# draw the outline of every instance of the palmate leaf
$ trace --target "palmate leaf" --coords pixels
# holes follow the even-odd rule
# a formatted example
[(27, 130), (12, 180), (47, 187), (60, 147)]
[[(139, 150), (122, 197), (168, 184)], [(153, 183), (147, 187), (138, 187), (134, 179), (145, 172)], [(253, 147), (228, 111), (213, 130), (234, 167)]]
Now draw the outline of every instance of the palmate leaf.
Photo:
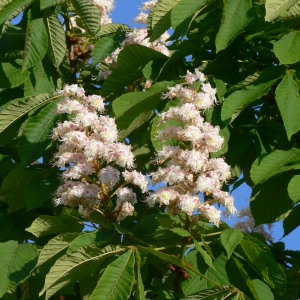
[(32, 0), (2, 0), (0, 3), (0, 36), (2, 35), (3, 27), (7, 26), (2, 23), (6, 22), (7, 25), (11, 19), (15, 17), (29, 5), (34, 1)]
[(297, 31), (293, 31), (289, 33), (284, 35), (283, 35), (281, 39), (274, 43), (274, 52), (276, 56), (279, 60), (280, 64), (292, 64), (298, 62), (300, 59), (299, 46), (300, 48), (300, 35)]
[(48, 43), (48, 38), (46, 28), (43, 19), (39, 18), (34, 20), (29, 21), (27, 26), (25, 44), (25, 49), (24, 60), (22, 68), (23, 71), (35, 66), (45, 55), (47, 51)]
[(185, 35), (185, 34), (188, 29), (190, 23), (197, 12), (206, 2), (206, 0), (200, 0), (202, 1), (196, 0), (181, 0), (180, 2), (175, 5), (171, 11), (171, 23), (173, 30), (178, 32), (180, 27), (180, 34)]
[(221, 242), (227, 253), (229, 259), (233, 251), (243, 238), (243, 236), (242, 232), (236, 229), (232, 228), (230, 229), (226, 229), (222, 231), (220, 238), (221, 238)]
[(219, 31), (216, 37), (216, 51), (218, 52), (221, 50), (226, 48), (233, 40), (237, 35), (237, 34), (241, 32), (252, 19), (251, 14), (251, 6), (252, 8), (251, 0), (225, 0), (224, 3), (222, 22), (220, 26)]
[(120, 53), (118, 57), (117, 66), (110, 76), (104, 81), (101, 92), (103, 96), (117, 96), (121, 95), (124, 91), (124, 87), (139, 79), (143, 76), (142, 67), (144, 66), (150, 61), (158, 59), (163, 59), (167, 57), (161, 53), (147, 47), (137, 44), (133, 44), (125, 47)]
[(101, 15), (99, 10), (96, 6), (89, 2), (85, 0), (71, 0), (71, 2), (76, 10), (78, 14), (81, 18), (85, 26), (85, 29), (92, 35), (94, 35), (99, 31), (101, 22)]
[(267, 155), (262, 156), (255, 160), (251, 168), (250, 175), (253, 182), (256, 185), (263, 182), (269, 178), (277, 174), (293, 169), (300, 169), (300, 149), (293, 148), (287, 151), (277, 150)]
[(229, 296), (230, 294), (234, 294), (238, 291), (237, 290), (234, 286), (226, 285), (225, 286), (221, 286), (208, 289), (202, 291), (196, 294), (191, 295), (185, 298), (180, 299), (183, 300), (210, 300), (227, 298), (226, 296)]
[(170, 86), (174, 83), (166, 81), (168, 82), (161, 82), (154, 84), (151, 88), (146, 91), (142, 93), (138, 93), (134, 92), (125, 94), (113, 101), (113, 112), (116, 119), (116, 123), (120, 132), (119, 138), (122, 139), (126, 137), (134, 130), (139, 127), (146, 122), (155, 114), (154, 110), (161, 101), (161, 95), (162, 91), (166, 90), (168, 86)]
[(130, 27), (124, 24), (113, 23), (111, 24), (106, 24), (102, 26), (101, 27), (99, 32), (97, 35), (97, 37), (100, 37), (115, 33), (125, 32), (130, 31)]
[(206, 252), (196, 240), (194, 240), (194, 244), (197, 251), (200, 253), (204, 260), (207, 265), (213, 269), (215, 269), (213, 265), (212, 259), (210, 255)]
[(9, 62), (4, 62), (0, 64), (0, 75), (1, 79), (0, 84), (0, 88), (11, 88), (16, 87), (22, 84), (27, 79), (30, 74), (31, 73), (27, 70), (26, 69), (23, 73), (22, 71), (22, 67), (23, 61), (24, 60), (18, 59), (17, 60)]
[(156, 3), (156, 4), (151, 11), (151, 17), (148, 19), (147, 30), (149, 27), (150, 31), (150, 42), (154, 41), (158, 38), (166, 31), (171, 27), (171, 9), (181, 0), (163, 0)]
[(56, 261), (65, 254), (70, 244), (78, 235), (78, 233), (67, 233), (65, 234), (59, 235), (52, 239), (41, 249), (36, 267), (34, 268), (37, 269), (38, 267), (38, 272), (42, 272), (43, 274), (47, 274)]
[(135, 260), (134, 249), (130, 249), (125, 253), (123, 254), (106, 268), (97, 285), (90, 298), (90, 300), (108, 300), (106, 299), (115, 300), (119, 300), (128, 299), (131, 293), (133, 287), (135, 276), (134, 265), (135, 267)]
[(262, 275), (264, 279), (276, 292), (282, 299), (285, 294), (286, 288), (286, 276), (284, 270), (276, 260), (267, 245), (264, 244), (258, 240), (253, 238), (250, 236), (245, 234), (243, 239), (241, 242), (241, 246), (248, 260), (258, 272)]
[(58, 291), (65, 286), (71, 283), (75, 283), (82, 278), (92, 275), (105, 259), (111, 256), (125, 251), (117, 246), (108, 246), (102, 249), (96, 248), (97, 247), (83, 246), (78, 251), (67, 254), (57, 260), (50, 270), (46, 277), (44, 287), (40, 294), (41, 295), (46, 292), (46, 300), (48, 299)]
[(31, 72), (31, 73), (27, 78), (24, 83), (24, 97), (38, 95), (44, 93), (54, 93), (56, 89), (56, 83), (59, 76), (57, 72), (49, 60), (45, 58), (36, 65)]
[(48, 44), (47, 55), (52, 63), (57, 69), (63, 60), (66, 54), (66, 49), (67, 49), (65, 32), (62, 26), (62, 25), (55, 14), (48, 14), (51, 12), (47, 11), (45, 13), (45, 19), (46, 27), (48, 35)]
[[(300, 226), (299, 213), (300, 215), (300, 205), (296, 205), (298, 206), (294, 207), (287, 217), (285, 218), (283, 222), (284, 236), (286, 236), (298, 227)], [(298, 189), (299, 191), (299, 187), (298, 185)]]
[(135, 263), (136, 273), (136, 279), (137, 281), (136, 286), (135, 299), (138, 300), (145, 300), (145, 292), (140, 270), (141, 266), (141, 261), (140, 254), (137, 249), (135, 252), (135, 259), (136, 265)]
[(300, 15), (300, 3), (299, 1), (295, 3), (294, 6), (292, 6), (284, 16), (283, 18), (286, 19), (294, 18), (298, 18)]
[(3, 295), (29, 276), (31, 271), (34, 267), (36, 263), (38, 255), (37, 249), (34, 245), (30, 244), (19, 244), (15, 241), (9, 241), (4, 243), (0, 243), (0, 253), (1, 257), (0, 264), (0, 297), (2, 298)]
[(236, 91), (229, 95), (225, 100), (222, 107), (221, 116), (223, 123), (227, 124), (233, 121), (240, 113), (244, 109), (256, 100), (260, 98), (268, 93), (271, 87), (276, 81), (277, 79), (271, 80), (266, 82), (255, 85), (250, 85), (240, 91)]
[(40, 0), (40, 9), (42, 10), (46, 8), (50, 7), (66, 2), (66, 0)]
[(300, 175), (295, 175), (291, 180), (288, 185), (288, 194), (291, 199), (295, 204), (300, 201), (300, 195), (299, 191), (300, 183)]
[(18, 149), (22, 164), (22, 166), (26, 166), (33, 162), (37, 159), (41, 157), (45, 149), (51, 142), (48, 136), (52, 127), (55, 123), (58, 117), (56, 113), (57, 100), (49, 104), (39, 112), (36, 116), (29, 118), (26, 124), (18, 145)]
[(106, 57), (118, 48), (123, 40), (125, 39), (125, 32), (121, 32), (123, 33), (118, 33), (104, 37), (100, 38), (96, 43), (92, 53), (92, 66), (94, 66), (99, 63)]
[(39, 179), (49, 176), (49, 173), (54, 172), (50, 169), (27, 169), (19, 167), (12, 170), (4, 179), (1, 186), (0, 194), (1, 200), (8, 203), (9, 208), (9, 212), (12, 212), (24, 207), (26, 204), (23, 194), (23, 190), (26, 185)]
[(290, 9), (298, 0), (266, 0), (265, 6), (266, 10), (266, 13), (265, 20), (270, 22), (271, 21), (272, 21), (278, 17), (283, 13)]
[(35, 236), (40, 237), (52, 234), (59, 233), (76, 232), (80, 232), (83, 228), (84, 227), (82, 223), (76, 218), (71, 216), (56, 216), (42, 215), (35, 219), (34, 221), (29, 228), (25, 230), (31, 233)]
[(300, 130), (300, 120), (299, 116), (300, 106), (300, 99), (299, 90), (297, 82), (293, 79), (293, 73), (287, 71), (287, 73), (282, 80), (278, 86), (276, 90), (276, 94), (275, 98), (281, 114), (285, 128), (287, 133), (288, 139), (291, 139), (292, 135)]
[(293, 172), (286, 172), (272, 177), (266, 181), (262, 184), (253, 189), (253, 192), (250, 201), (250, 205), (253, 217), (254, 217), (256, 226), (267, 223), (272, 223), (280, 220), (286, 218), (290, 211), (293, 207), (294, 203), (288, 195), (287, 190), (287, 186), (293, 175)]
[(0, 133), (10, 126), (12, 124), (32, 110), (42, 105), (50, 102), (60, 97), (59, 95), (47, 94), (39, 94), (41, 95), (27, 97), (13, 100), (9, 102), (0, 108)]

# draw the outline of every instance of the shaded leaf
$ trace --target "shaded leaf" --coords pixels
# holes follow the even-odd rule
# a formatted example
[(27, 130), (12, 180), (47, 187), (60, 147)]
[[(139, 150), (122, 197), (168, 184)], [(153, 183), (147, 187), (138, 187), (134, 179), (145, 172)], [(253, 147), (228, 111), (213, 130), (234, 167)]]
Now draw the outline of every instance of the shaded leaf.
[[(300, 224), (299, 216), (300, 212), (300, 207), (298, 204), (296, 207), (295, 206), (286, 218), (285, 218), (283, 222), (284, 236), (286, 236), (298, 227)], [(298, 189), (299, 191), (299, 187), (298, 185)]]
[(196, 240), (194, 240), (194, 244), (197, 251), (200, 253), (204, 260), (207, 265), (213, 269), (215, 269), (213, 265), (212, 259), (210, 255), (206, 252)]
[(240, 242), (243, 238), (243, 233), (236, 229), (232, 228), (228, 229), (226, 229), (222, 231), (220, 238), (221, 238), (221, 242), (224, 247), (226, 250), (229, 259), (236, 246), (240, 243)]
[(57, 119), (56, 109), (57, 105), (57, 101), (54, 101), (41, 110), (36, 116), (29, 118), (26, 124), (18, 145), (19, 154), (22, 162), (22, 166), (26, 166), (33, 162), (42, 156), (43, 152), (46, 148), (51, 142), (49, 138), (49, 134)]
[(38, 255), (37, 249), (34, 245), (30, 244), (19, 244), (15, 241), (9, 241), (5, 243), (0, 243), (0, 256), (1, 254), (0, 267), (1, 270), (0, 275), (0, 298), (8, 291), (14, 287), (19, 283), (24, 280), (29, 276), (31, 271), (34, 267), (36, 263)]
[(233, 294), (235, 289), (234, 286), (226, 285), (227, 286), (213, 287), (215, 288), (206, 289), (200, 292), (181, 299), (182, 300), (208, 300), (223, 299), (227, 298), (226, 296)]
[(218, 52), (221, 50), (226, 48), (233, 40), (237, 35), (237, 34), (241, 32), (252, 19), (251, 14), (251, 9), (252, 5), (251, 0), (225, 0), (224, 2), (223, 15), (221, 24), (219, 30), (217, 34), (215, 44), (216, 42), (216, 51)]

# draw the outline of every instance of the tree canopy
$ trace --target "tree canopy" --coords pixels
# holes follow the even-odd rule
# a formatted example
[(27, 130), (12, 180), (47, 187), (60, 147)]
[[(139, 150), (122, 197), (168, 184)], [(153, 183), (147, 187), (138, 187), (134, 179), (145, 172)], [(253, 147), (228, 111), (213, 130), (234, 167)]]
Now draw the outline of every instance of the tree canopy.
[[(283, 219), (284, 237), (299, 227), (300, 173), (300, 67), (300, 4), (295, 0), (270, 0), (262, 1), (240, 0), (152, 0), (145, 3), (136, 19), (137, 23), (145, 23), (145, 28), (134, 29), (124, 24), (113, 24), (109, 14), (113, 8), (113, 0), (0, 0), (0, 225), (0, 297), (5, 300), (24, 299), (206, 299), (297, 300), (300, 296), (300, 252), (287, 250), (282, 242), (274, 243), (265, 231), (267, 225)], [(252, 188), (249, 210), (242, 216), (248, 216), (231, 229), (226, 223), (226, 216), (236, 213), (231, 192), (245, 182)], [(18, 24), (10, 22), (18, 16), (20, 20)]]

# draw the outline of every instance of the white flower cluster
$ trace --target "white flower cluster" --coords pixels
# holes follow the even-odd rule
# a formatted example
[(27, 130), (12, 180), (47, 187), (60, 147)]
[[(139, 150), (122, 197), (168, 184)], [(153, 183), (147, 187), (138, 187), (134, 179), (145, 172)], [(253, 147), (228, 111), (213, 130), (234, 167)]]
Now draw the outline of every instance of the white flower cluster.
[[(89, 96), (85, 96), (85, 90), (75, 85), (66, 85), (63, 91), (65, 97), (57, 106), (57, 114), (68, 114), (68, 120), (61, 123), (53, 130), (52, 138), (61, 142), (55, 157), (55, 165), (60, 168), (65, 168), (62, 174), (63, 184), (58, 188), (54, 201), (56, 205), (61, 204), (75, 207), (79, 206), (80, 213), (87, 216), (95, 208), (110, 215), (118, 221), (133, 214), (134, 208), (133, 206), (136, 202), (136, 194), (129, 188), (124, 186), (130, 184), (136, 185), (141, 188), (142, 192), (146, 192), (148, 183), (144, 175), (134, 170), (130, 171), (125, 169), (122, 173), (122, 180), (120, 169), (125, 168), (132, 170), (134, 167), (134, 158), (130, 145), (126, 145), (117, 141), (118, 132), (114, 119), (102, 114), (105, 110), (105, 104), (101, 96), (93, 95)], [(114, 210), (110, 207), (110, 199), (116, 194), (116, 206)]]
[(111, 12), (114, 8), (114, 0), (88, 0), (93, 4), (100, 10), (101, 16), (101, 25), (105, 25), (111, 23), (112, 23), (112, 19), (110, 18), (110, 14)]
[[(149, 41), (147, 30), (143, 28), (139, 28), (134, 30), (131, 32), (127, 33), (126, 39), (121, 43), (120, 47), (115, 50), (111, 55), (105, 58), (103, 62), (108, 65), (109, 65), (111, 69), (114, 69), (117, 63), (118, 56), (122, 49), (129, 45), (134, 44), (139, 44), (141, 45), (162, 53), (167, 56), (170, 56), (170, 53), (166, 46), (166, 41), (169, 37), (169, 35), (166, 31), (160, 38), (153, 42)], [(144, 2), (140, 13), (135, 20), (138, 23), (146, 24), (149, 10), (156, 4), (157, 0), (152, 0)], [(97, 80), (100, 81), (105, 79), (111, 74), (111, 70), (106, 70), (104, 71), (100, 71)], [(97, 0), (93, 0), (94, 2)]]
[[(205, 122), (201, 115), (201, 111), (212, 107), (216, 101), (215, 95), (216, 91), (211, 87), (209, 83), (205, 83), (205, 76), (197, 70), (192, 75), (189, 71), (185, 77), (185, 83), (170, 88), (167, 94), (163, 95), (163, 99), (170, 98), (168, 99), (177, 98), (181, 99), (181, 105), (178, 107), (172, 107), (167, 111), (160, 114), (161, 124), (166, 124), (166, 128), (158, 132), (157, 138), (164, 143), (167, 140), (177, 140), (181, 146), (174, 146), (164, 145), (162, 149), (158, 152), (154, 162), (163, 167), (159, 167), (157, 171), (151, 174), (152, 185), (163, 182), (168, 185), (158, 189), (147, 197), (146, 202), (152, 208), (157, 202), (161, 205), (166, 205), (168, 213), (176, 213), (180, 210), (189, 215), (191, 215), (196, 212), (201, 213), (212, 223), (219, 227), (221, 216), (221, 212), (212, 204), (217, 203), (223, 205), (226, 209), (226, 215), (237, 213), (234, 203), (233, 197), (228, 193), (221, 190), (223, 184), (231, 177), (230, 166), (225, 162), (223, 158), (210, 158), (210, 153), (220, 151), (224, 140), (219, 134), (219, 127), (214, 127), (209, 123)], [(186, 86), (197, 81), (201, 83), (201, 88), (200, 92), (195, 91)], [(200, 200), (199, 193), (203, 193), (207, 196), (208, 200), (203, 203)], [(171, 126), (168, 122), (176, 122), (177, 126)]]

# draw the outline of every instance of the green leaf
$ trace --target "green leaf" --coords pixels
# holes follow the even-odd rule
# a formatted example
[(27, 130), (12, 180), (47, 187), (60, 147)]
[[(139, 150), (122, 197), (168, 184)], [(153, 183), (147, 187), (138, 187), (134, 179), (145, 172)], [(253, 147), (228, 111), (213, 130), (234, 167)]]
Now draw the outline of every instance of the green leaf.
[(29, 118), (26, 124), (22, 135), (19, 142), (18, 147), (20, 157), (22, 164), (22, 166), (26, 166), (33, 162), (42, 156), (43, 152), (46, 148), (51, 142), (49, 139), (49, 134), (57, 119), (56, 109), (57, 105), (57, 101), (54, 101), (41, 110), (36, 116)]
[(97, 41), (94, 47), (92, 54), (92, 66), (94, 66), (99, 63), (106, 57), (119, 47), (121, 42), (125, 39), (125, 32), (121, 33), (116, 33), (116, 34), (101, 38)]
[(45, 22), (48, 35), (48, 42), (47, 55), (54, 66), (58, 69), (58, 68), (65, 57), (67, 48), (65, 32), (60, 22), (55, 14), (51, 14), (49, 15), (47, 11), (47, 15), (45, 12)]
[(0, 4), (0, 24), (4, 23), (8, 18), (9, 20), (11, 16), (21, 7), (23, 8), (32, 2), (32, 0), (2, 0)]
[(96, 35), (100, 37), (108, 35), (115, 33), (126, 32), (131, 30), (130, 27), (124, 24), (112, 23), (114, 24), (106, 24), (102, 26), (98, 34)]
[(59, 235), (52, 239), (41, 249), (36, 267), (37, 268), (45, 265), (49, 265), (50, 263), (51, 267), (57, 259), (58, 258), (65, 254), (70, 244), (78, 235), (78, 233), (68, 233), (60, 235)]
[(78, 14), (81, 18), (85, 26), (85, 29), (92, 35), (94, 35), (99, 31), (101, 23), (101, 16), (100, 11), (96, 6), (89, 2), (85, 0), (71, 0), (71, 2), (76, 10)]
[(234, 121), (238, 116), (246, 107), (250, 105), (256, 100), (260, 98), (268, 93), (271, 87), (277, 80), (273, 80), (258, 84), (259, 85), (253, 85), (247, 86), (244, 90), (236, 91), (229, 95), (224, 101), (221, 113), (221, 117), (224, 124), (228, 124)]
[(66, 2), (66, 0), (40, 0), (40, 9), (42, 10), (49, 7), (55, 6), (62, 3)]
[(213, 265), (212, 259), (210, 255), (206, 252), (196, 240), (194, 240), (194, 244), (197, 251), (200, 253), (204, 260), (207, 265), (213, 269), (215, 269)]
[(142, 93), (136, 92), (127, 93), (114, 100), (112, 106), (114, 115), (116, 119), (116, 123), (119, 131), (119, 138), (122, 139), (126, 137), (133, 131), (149, 120), (155, 113), (154, 111), (160, 102), (162, 101), (161, 98), (162, 91), (166, 90), (168, 86), (172, 85), (172, 82), (164, 81), (155, 84), (148, 90)]
[(215, 287), (208, 289), (206, 289), (202, 291), (195, 294), (193, 294), (185, 298), (180, 299), (182, 300), (208, 300), (223, 299), (227, 299), (226, 295), (227, 296), (235, 293), (235, 288), (234, 286), (226, 285), (225, 286), (221, 286)]
[(288, 185), (288, 194), (291, 200), (295, 203), (297, 203), (300, 199), (300, 175), (296, 175), (294, 176), (293, 176)]
[[(283, 222), (284, 236), (286, 236), (294, 230), (300, 225), (299, 215), (300, 211), (300, 205), (296, 205), (298, 206), (294, 207), (287, 217), (285, 218)], [(298, 185), (298, 189), (299, 191), (299, 187)]]
[(262, 281), (258, 279), (252, 279), (252, 282), (254, 285), (258, 295), (258, 299), (261, 300), (275, 300), (274, 295), (271, 290), (269, 286), (267, 285)]
[(4, 62), (0, 64), (0, 75), (1, 79), (0, 84), (0, 88), (12, 88), (18, 86), (24, 82), (29, 75), (31, 73), (27, 70), (23, 72), (22, 71), (22, 66), (23, 60), (19, 59), (11, 62)]
[(228, 229), (223, 230), (220, 237), (221, 238), (221, 242), (225, 249), (229, 258), (236, 247), (240, 242), (243, 238), (243, 233), (236, 229), (232, 228)]
[(34, 267), (36, 263), (38, 255), (37, 249), (34, 245), (30, 244), (19, 244), (15, 241), (9, 241), (4, 243), (0, 243), (0, 253), (1, 257), (0, 264), (0, 298), (7, 292), (18, 284), (24, 280), (29, 276), (31, 271)]
[(145, 300), (145, 292), (140, 270), (141, 266), (141, 261), (140, 254), (137, 249), (134, 254), (135, 254), (135, 258), (136, 266), (135, 264), (136, 270), (136, 279), (137, 281), (136, 286), (135, 299), (138, 300)]
[(222, 20), (219, 30), (217, 34), (215, 44), (216, 42), (216, 52), (225, 49), (234, 39), (247, 25), (252, 19), (251, 15), (251, 11), (252, 5), (251, 0), (225, 0), (224, 3), (223, 13)]
[(269, 178), (277, 174), (293, 169), (300, 169), (300, 150), (296, 149), (297, 148), (293, 148), (287, 151), (276, 150), (271, 153), (267, 155), (263, 155), (256, 159), (251, 168), (250, 175), (253, 182), (256, 185), (263, 182)]
[(178, 28), (182, 29), (181, 31), (180, 29), (180, 34), (185, 35), (185, 34), (188, 29), (189, 25), (192, 20), (194, 15), (197, 14), (199, 8), (200, 9), (206, 2), (206, 0), (181, 0), (180, 2), (175, 5), (171, 11), (171, 24), (173, 29), (178, 33)]
[(148, 22), (147, 27), (149, 27), (151, 32), (150, 37), (150, 42), (154, 41), (158, 38), (166, 31), (171, 27), (171, 9), (181, 0), (163, 0), (156, 3), (156, 4), (151, 11), (151, 18), (148, 18)]
[(253, 238), (248, 235), (244, 235), (244, 237), (240, 244), (241, 244), (243, 250), (246, 255), (248, 260), (254, 267), (263, 277), (266, 282), (273, 288), (281, 298), (285, 294), (286, 286), (286, 279), (285, 272), (276, 260), (275, 260), (273, 255), (268, 246)]
[(47, 51), (48, 43), (48, 38), (46, 28), (43, 19), (39, 17), (39, 19), (32, 20), (28, 22), (26, 33), (25, 46), (24, 63), (23, 61), (22, 71), (23, 71), (35, 66), (39, 62), (40, 62), (45, 55)]
[[(46, 277), (44, 287), (40, 294), (41, 295), (46, 292), (46, 300), (48, 299), (58, 291), (65, 286), (71, 283), (74, 283), (83, 278), (93, 274), (106, 258), (124, 251), (124, 250), (117, 247), (109, 246), (101, 249), (94, 247), (84, 246), (77, 251), (65, 255), (58, 259), (52, 267)], [(120, 274), (116, 274), (117, 276)]]
[(278, 86), (276, 90), (276, 101), (278, 105), (288, 137), (290, 140), (292, 135), (300, 130), (300, 119), (298, 113), (300, 109), (300, 100), (299, 89), (296, 81), (295, 81), (291, 72), (287, 72), (287, 73), (282, 80)]
[(298, 50), (300, 46), (300, 36), (298, 32), (297, 31), (293, 31), (289, 33), (282, 36), (278, 41), (274, 43), (274, 52), (276, 56), (279, 60), (280, 64), (293, 64), (299, 61), (300, 59), (300, 54)]
[(44, 59), (44, 60), (39, 62), (33, 69), (29, 77), (25, 80), (24, 85), (24, 97), (38, 95), (44, 93), (54, 93), (56, 88), (56, 83), (58, 76), (59, 76), (57, 72), (53, 67), (48, 59)]
[(138, 246), (138, 247), (141, 251), (148, 252), (159, 258), (165, 262), (168, 263), (170, 263), (179, 267), (185, 270), (187, 270), (187, 268), (182, 262), (179, 258), (163, 253), (155, 250), (151, 248), (141, 247), (143, 246)]
[(295, 3), (294, 6), (292, 6), (284, 16), (284, 19), (294, 18), (298, 18), (300, 15), (300, 3), (299, 1)]
[(43, 104), (50, 102), (60, 97), (59, 95), (45, 94), (40, 94), (40, 95), (21, 98), (10, 101), (6, 104), (0, 108), (0, 133), (22, 117), (26, 115), (27, 113)]
[(72, 241), (69, 248), (67, 252), (69, 253), (70, 252), (77, 251), (80, 247), (90, 245), (95, 243), (100, 244), (107, 243), (111, 241), (116, 235), (116, 231), (114, 230), (99, 230), (91, 232), (85, 233), (84, 233), (80, 235)]
[(36, 218), (29, 228), (25, 229), (27, 231), (38, 237), (40, 237), (52, 234), (59, 233), (74, 232), (79, 232), (83, 229), (83, 225), (82, 224), (77, 218), (70, 216), (61, 216), (63, 217), (43, 215)]
[(265, 4), (266, 12), (265, 20), (270, 22), (271, 21), (272, 21), (278, 17), (292, 7), (298, 0), (266, 0)]
[(48, 207), (53, 205), (52, 200), (54, 194), (61, 183), (58, 177), (56, 170), (54, 169), (51, 175), (50, 171), (48, 176), (44, 176), (44, 178), (38, 178), (32, 181), (25, 186), (23, 190), (23, 196), (24, 196), (27, 208), (28, 211), (43, 207)]
[(9, 213), (23, 208), (26, 204), (23, 194), (23, 190), (26, 185), (37, 180), (49, 175), (49, 169), (25, 169), (19, 167), (11, 171), (5, 178), (2, 183), (0, 193), (0, 199), (3, 201), (8, 203), (9, 209)]
[(272, 177), (261, 185), (253, 189), (253, 193), (250, 200), (250, 205), (253, 217), (254, 217), (256, 226), (267, 223), (272, 223), (280, 220), (285, 218), (287, 213), (291, 210), (293, 206), (293, 202), (289, 197), (287, 191), (287, 186), (290, 180), (293, 175), (292, 173), (284, 173)]
[(183, 237), (187, 237), (191, 236), (191, 233), (188, 231), (182, 228), (174, 228), (172, 229), (171, 230), (171, 231)]
[(134, 249), (131, 249), (122, 255), (112, 263), (106, 267), (106, 268), (90, 298), (90, 300), (107, 300), (105, 299), (116, 300), (129, 299), (133, 287), (135, 276), (134, 268), (135, 262)]
[(110, 76), (104, 81), (101, 92), (103, 96), (118, 96), (124, 93), (124, 88), (128, 85), (139, 79), (143, 76), (142, 69), (149, 61), (153, 60), (166, 58), (166, 56), (161, 53), (147, 47), (137, 44), (133, 44), (125, 47), (120, 53), (118, 57), (117, 66)]

